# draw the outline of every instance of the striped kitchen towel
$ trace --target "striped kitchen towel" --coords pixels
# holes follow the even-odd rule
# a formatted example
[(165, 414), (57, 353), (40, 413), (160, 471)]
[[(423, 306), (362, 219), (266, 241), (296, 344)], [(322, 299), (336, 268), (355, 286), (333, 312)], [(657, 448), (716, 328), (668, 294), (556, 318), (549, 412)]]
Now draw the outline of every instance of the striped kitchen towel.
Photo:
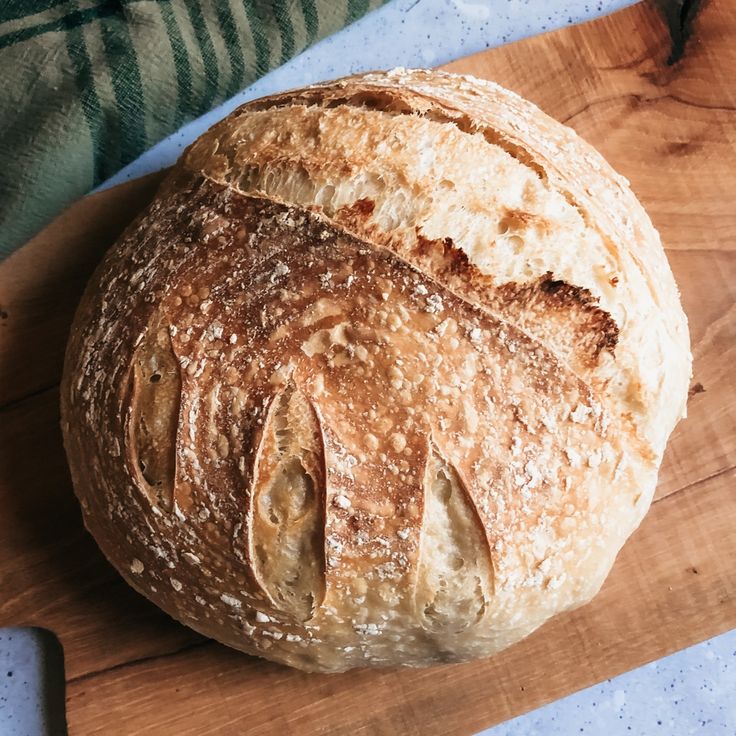
[(221, 102), (321, 38), (348, 24), (385, 0), (0, 0), (0, 260), (26, 241), (71, 202), (92, 189), (172, 131)]

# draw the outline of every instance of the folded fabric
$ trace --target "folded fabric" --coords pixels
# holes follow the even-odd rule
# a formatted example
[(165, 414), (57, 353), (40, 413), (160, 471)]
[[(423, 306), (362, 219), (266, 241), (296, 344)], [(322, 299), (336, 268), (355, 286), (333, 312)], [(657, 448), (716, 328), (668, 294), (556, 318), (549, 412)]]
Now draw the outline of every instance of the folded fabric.
[(0, 0), (0, 71), (4, 85), (0, 112), (0, 259), (6, 256), (36, 233), (67, 205), (89, 191), (178, 127), (208, 110), (323, 37), (347, 25), (386, 0)]

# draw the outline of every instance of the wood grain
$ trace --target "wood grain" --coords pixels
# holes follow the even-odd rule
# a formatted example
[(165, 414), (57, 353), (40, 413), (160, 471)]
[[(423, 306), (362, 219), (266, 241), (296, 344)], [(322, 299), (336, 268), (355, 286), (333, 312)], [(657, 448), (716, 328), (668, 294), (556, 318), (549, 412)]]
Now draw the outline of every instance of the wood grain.
[(667, 65), (673, 42), (653, 0), (584, 26), (574, 27), (458, 61), (449, 67), (495, 80), (527, 96), (552, 115), (571, 124), (629, 178), (663, 236), (690, 320), (695, 366), (688, 421), (681, 423), (670, 441), (654, 505), (640, 529), (626, 545), (600, 595), (585, 608), (557, 618), (520, 644), (489, 661), (417, 671), (362, 672), (328, 676), (305, 675), (230, 651), (179, 626), (127, 587), (107, 564), (83, 528), (67, 474), (58, 427), (58, 381), (68, 326), (85, 281), (105, 250), (152, 195), (158, 175), (83, 199), (0, 268), (0, 625), (44, 625), (58, 634), (65, 648), (69, 726), (72, 734), (395, 734), (467, 734), (725, 630), (736, 625), (736, 351), (736, 48), (736, 5), (725, 0), (705, 2), (679, 63)]

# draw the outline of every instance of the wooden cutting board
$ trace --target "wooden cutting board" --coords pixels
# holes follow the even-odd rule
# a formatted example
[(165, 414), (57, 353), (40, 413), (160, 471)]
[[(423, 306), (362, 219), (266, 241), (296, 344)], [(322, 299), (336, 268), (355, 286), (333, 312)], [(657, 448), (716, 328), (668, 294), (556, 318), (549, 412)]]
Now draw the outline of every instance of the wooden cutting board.
[[(104, 560), (82, 526), (65, 465), (58, 425), (57, 388), (64, 344), (73, 309), (91, 269), (122, 228), (151, 197), (157, 176), (82, 200), (0, 268), (0, 624), (45, 626), (57, 633), (65, 650), (68, 718), (71, 734), (468, 734), (736, 626), (736, 99), (736, 3), (714, 0), (704, 3), (679, 61), (667, 25), (652, 3), (636, 6), (608, 18), (497, 49), (449, 65), (451, 69), (494, 79), (530, 98), (555, 117), (573, 126), (629, 178), (662, 233), (690, 320), (695, 365), (688, 420), (680, 424), (670, 442), (654, 505), (642, 526), (625, 547), (600, 595), (587, 607), (555, 619), (525, 641), (494, 658), (470, 664), (415, 671), (362, 672), (328, 676), (306, 675), (230, 651), (179, 626), (127, 587)], [(674, 16), (672, 33), (679, 39), (681, 30)]]

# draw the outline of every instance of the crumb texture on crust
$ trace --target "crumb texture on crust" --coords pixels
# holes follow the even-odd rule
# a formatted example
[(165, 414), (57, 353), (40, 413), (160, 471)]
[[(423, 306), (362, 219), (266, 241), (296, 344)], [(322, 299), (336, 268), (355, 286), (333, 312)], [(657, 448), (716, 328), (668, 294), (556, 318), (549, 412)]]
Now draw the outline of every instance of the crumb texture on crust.
[(81, 303), (68, 345), (62, 393), (62, 423), (72, 475), (88, 527), (110, 560), (133, 586), (185, 624), (234, 647), (307, 670), (338, 671), (361, 666), (423, 665), (487, 656), (521, 639), (555, 613), (580, 605), (596, 594), (621, 546), (649, 508), (663, 447), (685, 400), (690, 361), (685, 319), (657, 236), (629, 189), (586, 144), (525, 102), (494, 85), (437, 73), (401, 71), (357, 77), (257, 101), (236, 111), (193, 144), (144, 215), (127, 231), (96, 272)]

